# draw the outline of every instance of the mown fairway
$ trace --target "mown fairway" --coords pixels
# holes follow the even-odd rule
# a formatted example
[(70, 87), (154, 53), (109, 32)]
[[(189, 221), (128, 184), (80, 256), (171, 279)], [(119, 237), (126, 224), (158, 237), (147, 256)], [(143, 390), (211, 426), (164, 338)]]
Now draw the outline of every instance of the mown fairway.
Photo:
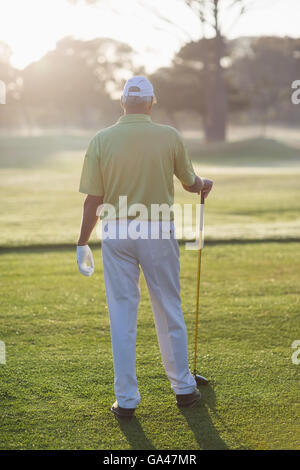
[[(299, 316), (299, 292), (300, 260), (299, 244), (263, 243), (257, 244), (208, 246), (205, 250), (201, 303), (200, 346), (200, 371), (211, 380), (211, 386), (203, 390), (202, 404), (193, 410), (181, 413), (177, 408), (162, 366), (153, 323), (152, 314), (144, 282), (140, 284), (143, 294), (139, 312), (137, 350), (137, 372), (142, 398), (135, 423), (120, 426), (108, 410), (114, 399), (110, 335), (99, 249), (95, 250), (98, 271), (88, 280), (77, 274), (73, 251), (28, 251), (2, 254), (1, 259), (1, 323), (5, 328), (1, 335), (7, 346), (7, 364), (1, 367), (1, 448), (50, 449), (129, 449), (224, 449), (260, 449), (299, 448), (299, 379), (300, 367), (291, 363), (292, 341), (300, 339)], [(183, 308), (190, 337), (193, 333), (196, 260), (195, 253), (182, 249), (182, 292)]]
[[(300, 243), (300, 200), (299, 193), (300, 159), (299, 143), (286, 143), (258, 139), (215, 146), (201, 146), (198, 141), (189, 140), (191, 154), (200, 173), (215, 180), (215, 188), (206, 205), (206, 239), (212, 242), (206, 244), (203, 255), (199, 341), (199, 372), (211, 379), (211, 385), (203, 390), (203, 402), (194, 410), (179, 412), (161, 363), (148, 295), (141, 277), (142, 299), (139, 312), (137, 347), (137, 371), (142, 400), (133, 423), (120, 425), (108, 411), (113, 401), (113, 374), (108, 315), (105, 298), (100, 247), (93, 246), (97, 270), (92, 278), (86, 279), (77, 272), (74, 244), (77, 237), (83, 197), (77, 191), (82, 160), (89, 136), (0, 138), (1, 213), (0, 255), (0, 340), (6, 343), (7, 364), (0, 364), (0, 449), (267, 449), (300, 448), (299, 366), (291, 362), (293, 340), (300, 340), (299, 307)], [(183, 309), (189, 333), (191, 363), (196, 283), (196, 252), (187, 251), (181, 244), (181, 272)], [(177, 203), (195, 202), (195, 197), (183, 192), (177, 183)]]

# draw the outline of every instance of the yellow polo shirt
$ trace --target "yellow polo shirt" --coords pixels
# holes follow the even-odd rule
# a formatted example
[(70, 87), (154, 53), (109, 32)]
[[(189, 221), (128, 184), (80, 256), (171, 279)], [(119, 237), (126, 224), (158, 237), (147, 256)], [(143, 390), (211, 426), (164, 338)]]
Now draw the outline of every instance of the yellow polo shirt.
[[(148, 115), (142, 114), (129, 114), (123, 116), (112, 126), (104, 129), (97, 133), (90, 143), (85, 156), (82, 172), (79, 191), (86, 194), (104, 197), (104, 204), (110, 204), (115, 210), (115, 218), (124, 218), (124, 204), (125, 198), (130, 217), (138, 216), (142, 219), (153, 220), (158, 218), (151, 213), (151, 206), (166, 204), (171, 208), (174, 200), (174, 189), (173, 174), (185, 185), (192, 186), (195, 181), (195, 173), (182, 138), (178, 131), (173, 127), (154, 123)], [(147, 209), (148, 216), (144, 211), (137, 211), (135, 204), (143, 204)], [(120, 196), (125, 196), (122, 200), (120, 207)]]

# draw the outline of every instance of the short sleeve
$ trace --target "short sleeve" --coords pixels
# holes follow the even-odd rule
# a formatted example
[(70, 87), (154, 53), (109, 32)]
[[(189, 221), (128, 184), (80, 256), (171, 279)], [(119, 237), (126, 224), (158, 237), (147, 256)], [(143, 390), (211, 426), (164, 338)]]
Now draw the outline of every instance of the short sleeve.
[(175, 158), (174, 167), (174, 173), (179, 180), (184, 184), (188, 186), (192, 186), (194, 184), (196, 175), (195, 174), (192, 163), (189, 157), (188, 152), (181, 136), (177, 131), (175, 136), (177, 136), (176, 140), (175, 151), (174, 160)]
[(96, 135), (91, 141), (86, 152), (83, 165), (80, 182), (79, 192), (86, 194), (97, 196), (104, 196), (104, 187), (102, 174), (100, 164), (100, 144), (99, 140)]

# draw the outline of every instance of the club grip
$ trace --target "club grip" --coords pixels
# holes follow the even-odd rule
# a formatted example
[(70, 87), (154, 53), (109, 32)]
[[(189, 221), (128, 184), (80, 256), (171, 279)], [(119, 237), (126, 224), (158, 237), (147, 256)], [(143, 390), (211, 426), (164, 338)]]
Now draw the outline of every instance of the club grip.
[(205, 202), (204, 193), (205, 192), (201, 191), (201, 204), (204, 204)]

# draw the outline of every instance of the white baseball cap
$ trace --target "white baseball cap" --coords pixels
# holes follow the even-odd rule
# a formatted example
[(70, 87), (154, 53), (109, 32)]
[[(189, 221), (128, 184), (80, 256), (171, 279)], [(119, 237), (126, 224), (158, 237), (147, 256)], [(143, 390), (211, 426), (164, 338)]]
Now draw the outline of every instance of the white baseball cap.
[[(144, 97), (153, 97), (153, 102), (156, 103), (157, 101), (155, 96), (153, 87), (151, 83), (146, 77), (142, 76), (134, 76), (128, 80), (125, 84), (123, 92), (123, 97), (125, 98), (129, 96), (135, 96), (143, 98)], [(135, 90), (130, 90), (133, 86)]]

